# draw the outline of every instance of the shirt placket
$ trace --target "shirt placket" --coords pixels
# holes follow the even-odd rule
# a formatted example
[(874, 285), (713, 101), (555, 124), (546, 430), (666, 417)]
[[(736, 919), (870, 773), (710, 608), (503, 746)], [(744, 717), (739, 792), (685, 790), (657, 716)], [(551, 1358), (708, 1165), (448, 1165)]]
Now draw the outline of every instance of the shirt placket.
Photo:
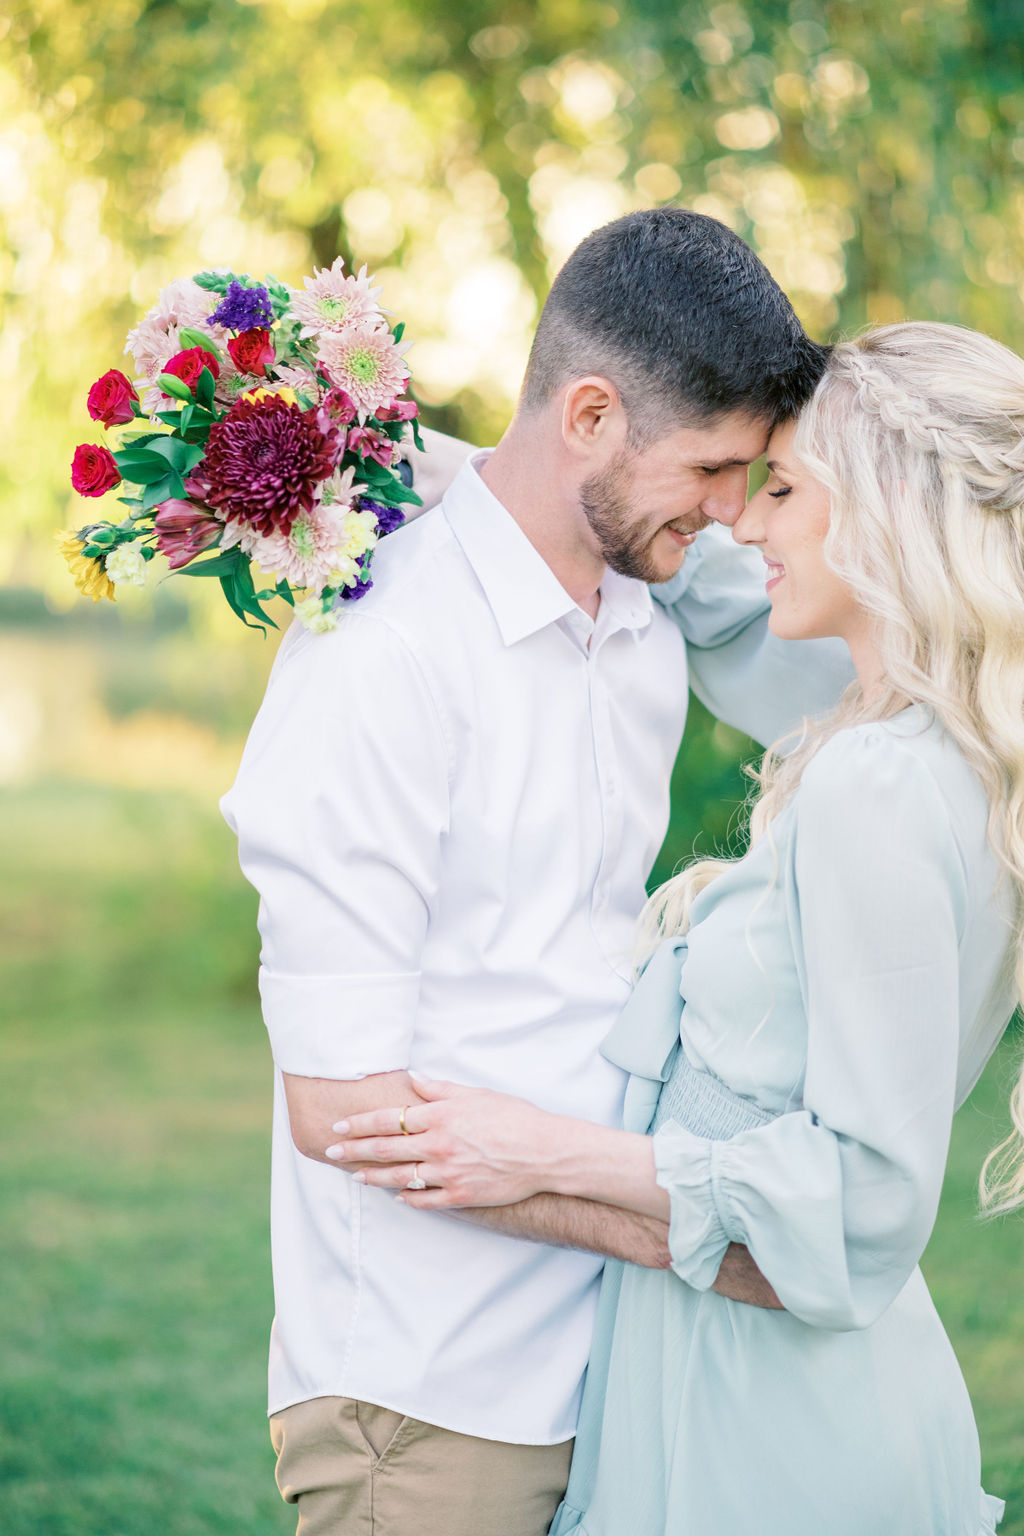
[(594, 635), (587, 658), (590, 712), (603, 827), (602, 850), (591, 899), (591, 920), (593, 929), (609, 962), (618, 970), (623, 958), (614, 953), (617, 946), (617, 930), (610, 918), (613, 884), (620, 861), (624, 830), (624, 807), (620, 768), (613, 729), (609, 692), (604, 677), (603, 655), (605, 645), (610, 637)]

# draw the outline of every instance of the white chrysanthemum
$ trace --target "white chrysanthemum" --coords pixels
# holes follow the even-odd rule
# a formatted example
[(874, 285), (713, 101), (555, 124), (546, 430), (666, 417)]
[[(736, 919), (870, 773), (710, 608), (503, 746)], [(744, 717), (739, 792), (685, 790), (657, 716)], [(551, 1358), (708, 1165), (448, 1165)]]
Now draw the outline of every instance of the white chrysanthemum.
[(118, 546), (106, 558), (104, 564), (106, 574), (114, 584), (129, 584), (145, 588), (147, 565), (138, 545), (131, 544)]
[(306, 628), (316, 634), (322, 634), (337, 628), (338, 616), (333, 610), (324, 611), (321, 599), (315, 595), (295, 602), (295, 615)]
[(294, 291), (289, 313), (291, 318), (300, 322), (303, 337), (318, 335), (325, 331), (339, 331), (353, 324), (373, 320), (377, 325), (382, 323), (380, 305), (376, 302), (381, 289), (373, 287), (364, 265), (356, 276), (345, 275), (343, 258), (338, 256), (330, 268), (314, 269), (313, 277), (304, 277), (305, 292)]
[(346, 392), (354, 402), (363, 421), (377, 409), (390, 403), (406, 389), (410, 374), (402, 356), (411, 343), (396, 343), (390, 331), (365, 323), (338, 332), (324, 332), (319, 336), (317, 356), (335, 385)]

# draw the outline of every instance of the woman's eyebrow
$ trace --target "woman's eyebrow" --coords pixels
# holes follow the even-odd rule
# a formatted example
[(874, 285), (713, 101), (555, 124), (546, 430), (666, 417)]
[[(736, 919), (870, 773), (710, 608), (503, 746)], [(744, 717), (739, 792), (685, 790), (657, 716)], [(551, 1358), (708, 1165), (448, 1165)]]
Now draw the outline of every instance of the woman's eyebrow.
[(784, 462), (779, 460), (770, 459), (766, 461), (766, 465), (770, 472), (776, 472), (781, 471), (789, 473), (790, 472)]

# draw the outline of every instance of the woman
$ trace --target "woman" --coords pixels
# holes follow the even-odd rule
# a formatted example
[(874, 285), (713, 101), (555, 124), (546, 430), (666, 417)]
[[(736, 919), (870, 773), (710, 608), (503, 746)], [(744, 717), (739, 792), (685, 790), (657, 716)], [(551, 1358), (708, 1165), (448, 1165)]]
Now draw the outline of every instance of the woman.
[[(353, 1118), (343, 1153), (392, 1163), (364, 1175), (369, 1183), (427, 1188), (400, 1197), (428, 1209), (508, 1203), (542, 1190), (597, 1199), (670, 1220), (671, 1272), (609, 1264), (569, 1490), (552, 1532), (582, 1536), (971, 1536), (994, 1531), (1003, 1506), (980, 1491), (978, 1442), (966, 1388), (917, 1266), (936, 1217), (953, 1113), (974, 1086), (1021, 993), (1024, 872), (1024, 362), (993, 341), (954, 327), (906, 323), (838, 347), (805, 415), (772, 435), (768, 479), (736, 524), (735, 537), (763, 549), (774, 632), (786, 639), (838, 635), (848, 644), (859, 678), (834, 717), (810, 727), (788, 756), (767, 755), (744, 859), (699, 863), (658, 892), (651, 907), (659, 944), (605, 1050), (632, 1073), (624, 1132), (552, 1116), (501, 1095), (429, 1085), (396, 1138), (394, 1110)], [(785, 1311), (743, 1307), (710, 1290), (730, 1241), (746, 1244)], [(1023, 1189), (1014, 1147), (996, 1200), (1013, 1204)]]

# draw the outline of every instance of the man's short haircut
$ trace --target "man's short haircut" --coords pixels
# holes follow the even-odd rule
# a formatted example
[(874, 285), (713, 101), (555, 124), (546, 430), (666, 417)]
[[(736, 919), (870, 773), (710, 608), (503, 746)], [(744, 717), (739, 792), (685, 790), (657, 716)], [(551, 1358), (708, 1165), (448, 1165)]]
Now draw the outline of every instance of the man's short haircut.
[(813, 393), (830, 350), (813, 342), (805, 333), (784, 293), (752, 250), (720, 221), (679, 207), (633, 212), (595, 231), (577, 247), (556, 278), (542, 312), (527, 367), (522, 403), (526, 410), (539, 408), (569, 381), (593, 374), (608, 378), (618, 390), (628, 418), (630, 441), (640, 446), (674, 425), (702, 425), (737, 408), (774, 424), (795, 416)]

